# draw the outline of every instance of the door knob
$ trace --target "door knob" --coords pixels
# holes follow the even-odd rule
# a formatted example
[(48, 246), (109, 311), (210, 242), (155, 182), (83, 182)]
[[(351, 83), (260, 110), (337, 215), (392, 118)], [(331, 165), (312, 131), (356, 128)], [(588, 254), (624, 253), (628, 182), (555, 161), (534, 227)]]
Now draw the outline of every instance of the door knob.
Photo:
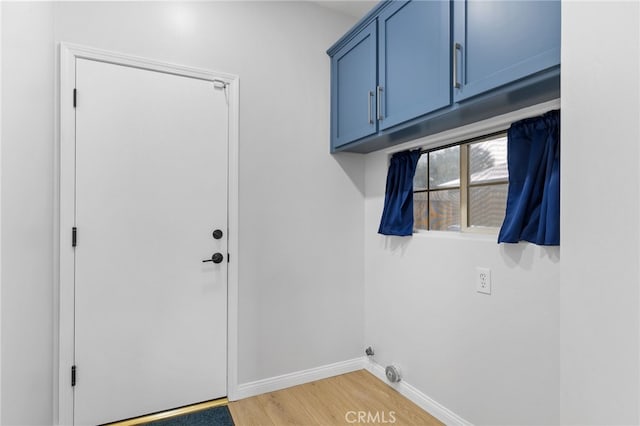
[(220, 253), (214, 253), (211, 258), (212, 259), (206, 259), (201, 262), (205, 263), (208, 262), (212, 262), (217, 264), (222, 262), (224, 258), (224, 256)]
[(214, 239), (221, 239), (223, 236), (223, 231), (219, 229), (217, 229), (213, 231), (212, 235)]

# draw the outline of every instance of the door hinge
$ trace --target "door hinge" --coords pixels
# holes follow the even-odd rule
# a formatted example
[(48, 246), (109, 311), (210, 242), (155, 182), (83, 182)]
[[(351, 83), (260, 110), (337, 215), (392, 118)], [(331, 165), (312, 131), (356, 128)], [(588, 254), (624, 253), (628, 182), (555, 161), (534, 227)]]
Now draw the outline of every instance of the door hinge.
[(228, 252), (227, 256), (228, 264), (230, 261), (230, 255)]
[(71, 368), (71, 385), (73, 388), (76, 384), (76, 372), (77, 368), (74, 364)]
[(76, 247), (77, 243), (77, 229), (78, 228), (74, 227), (72, 229), (72, 247)]
[(73, 107), (76, 108), (77, 102), (77, 90), (75, 87), (73, 90)]

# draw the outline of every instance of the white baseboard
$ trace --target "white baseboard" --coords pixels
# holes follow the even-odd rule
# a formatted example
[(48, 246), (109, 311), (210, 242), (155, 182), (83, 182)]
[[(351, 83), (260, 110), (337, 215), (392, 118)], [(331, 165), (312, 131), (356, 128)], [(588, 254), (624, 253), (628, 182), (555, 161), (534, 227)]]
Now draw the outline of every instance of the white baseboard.
[(228, 395), (230, 400), (237, 400), (283, 389), (302, 384), (335, 376), (363, 369), (365, 368), (363, 357), (349, 360), (335, 363), (306, 370), (291, 373), (283, 375), (238, 385), (232, 395)]
[(413, 386), (403, 380), (397, 383), (391, 383), (387, 380), (384, 367), (369, 359), (364, 359), (365, 368), (375, 376), (387, 384), (395, 389), (401, 394), (426, 411), (447, 425), (471, 426), (472, 424), (437, 402)]
[(426, 395), (415, 387), (404, 381), (396, 383), (390, 383), (386, 378), (384, 367), (366, 357), (362, 357), (283, 375), (238, 385), (234, 393), (229, 395), (229, 400), (234, 401), (307, 383), (363, 369), (367, 370), (386, 384), (397, 390), (402, 395), (447, 425), (472, 426), (472, 424)]

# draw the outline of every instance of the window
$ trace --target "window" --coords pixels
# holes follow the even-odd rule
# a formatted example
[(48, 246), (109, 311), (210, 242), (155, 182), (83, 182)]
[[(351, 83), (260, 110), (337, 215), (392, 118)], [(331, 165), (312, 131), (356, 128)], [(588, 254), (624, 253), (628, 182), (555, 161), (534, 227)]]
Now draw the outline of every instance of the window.
[(478, 231), (493, 232), (501, 226), (505, 212), (508, 183), (507, 154), (507, 137), (505, 131), (451, 146), (424, 151), (419, 159), (414, 179), (414, 228), (418, 230), (443, 230), (468, 232)]

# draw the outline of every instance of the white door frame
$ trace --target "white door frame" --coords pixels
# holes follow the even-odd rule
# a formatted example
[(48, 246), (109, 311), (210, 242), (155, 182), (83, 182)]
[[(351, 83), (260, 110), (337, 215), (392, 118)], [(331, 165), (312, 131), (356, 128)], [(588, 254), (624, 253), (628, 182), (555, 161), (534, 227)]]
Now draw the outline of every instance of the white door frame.
[(60, 43), (60, 75), (59, 108), (60, 117), (59, 142), (56, 147), (57, 166), (54, 223), (57, 228), (55, 232), (54, 254), (59, 260), (53, 262), (58, 268), (59, 298), (54, 305), (54, 312), (57, 322), (53, 328), (58, 332), (57, 346), (54, 353), (58, 368), (57, 381), (57, 393), (54, 387), (54, 408), (57, 412), (57, 425), (73, 425), (73, 391), (70, 381), (71, 367), (74, 363), (74, 254), (71, 244), (71, 230), (73, 225), (74, 215), (75, 149), (75, 111), (73, 105), (73, 93), (76, 78), (75, 61), (81, 58), (211, 81), (225, 82), (229, 108), (228, 143), (228, 250), (233, 260), (228, 264), (227, 339), (227, 396), (232, 401), (237, 391), (238, 315), (238, 147), (239, 137), (239, 77), (234, 75), (193, 68), (66, 43)]

